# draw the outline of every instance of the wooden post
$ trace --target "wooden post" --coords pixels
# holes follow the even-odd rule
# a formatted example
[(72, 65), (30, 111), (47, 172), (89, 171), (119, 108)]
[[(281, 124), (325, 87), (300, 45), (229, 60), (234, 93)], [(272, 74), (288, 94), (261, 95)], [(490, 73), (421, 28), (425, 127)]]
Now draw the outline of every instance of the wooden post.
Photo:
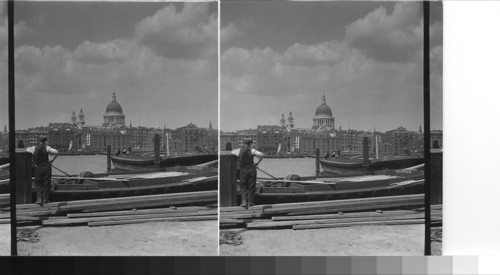
[(369, 165), (369, 141), (368, 137), (364, 137), (363, 140), (363, 164), (367, 169)]
[(31, 154), (24, 149), (16, 149), (15, 157), (16, 177), (16, 204), (32, 204), (32, 158)]
[(320, 164), (319, 160), (320, 156), (320, 149), (318, 148), (316, 148), (316, 176), (319, 176), (320, 172)]
[(219, 167), (219, 171), (220, 205), (221, 207), (236, 206), (237, 204), (237, 179), (236, 160), (236, 156), (232, 155), (230, 151), (220, 152)]
[(430, 183), (432, 192), (430, 192), (430, 204), (433, 205), (438, 204), (442, 204), (443, 196), (443, 171), (442, 167), (443, 163), (443, 154), (442, 150), (438, 149), (431, 149), (430, 156), (430, 164), (431, 170)]
[(160, 166), (160, 136), (159, 134), (155, 134), (154, 137), (154, 161), (156, 168), (159, 168)]
[(109, 174), (111, 171), (111, 145), (107, 145), (106, 149), (107, 155), (107, 173)]

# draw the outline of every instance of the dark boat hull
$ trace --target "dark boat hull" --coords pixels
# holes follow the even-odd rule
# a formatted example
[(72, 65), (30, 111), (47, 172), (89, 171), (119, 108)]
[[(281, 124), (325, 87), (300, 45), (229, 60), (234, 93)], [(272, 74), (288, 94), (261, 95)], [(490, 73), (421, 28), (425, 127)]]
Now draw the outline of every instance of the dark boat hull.
[(93, 178), (77, 179), (55, 179), (52, 188), (50, 196), (50, 201), (64, 201), (94, 199), (148, 195), (198, 191), (217, 190), (218, 184), (217, 169), (210, 167), (179, 167), (175, 168), (167, 168), (160, 171), (155, 171), (152, 173), (165, 172), (182, 172), (177, 175), (164, 177), (141, 178), (141, 173), (135, 172), (124, 174), (115, 173), (110, 175), (114, 180), (106, 180), (104, 177), (108, 174), (95, 174)]
[[(191, 155), (173, 155), (161, 158), (159, 166), (162, 167), (189, 166), (201, 164), (209, 162), (218, 159), (218, 156), (215, 154), (193, 154)], [(111, 158), (115, 169), (123, 170), (127, 171), (131, 171), (156, 168), (153, 157), (127, 156), (112, 156)]]
[(303, 202), (314, 201), (337, 200), (347, 199), (364, 198), (390, 196), (418, 194), (424, 193), (424, 182), (416, 182), (418, 183), (397, 187), (379, 187), (349, 190), (335, 191), (322, 191), (298, 193), (265, 193), (257, 194), (256, 199), (256, 204), (269, 204), (282, 203)]
[(256, 202), (262, 204), (316, 201), (349, 199), (416, 194), (424, 193), (424, 187), (425, 179), (423, 171), (416, 170), (410, 171), (398, 170), (394, 170), (384, 174), (344, 177), (344, 176), (332, 178), (317, 178), (312, 180), (292, 181), (265, 181), (259, 184), (260, 186)]
[(320, 159), (319, 161), (321, 165), (324, 172), (335, 174), (340, 174), (360, 172), (367, 171), (375, 171), (389, 169), (402, 169), (421, 164), (425, 162), (424, 158), (415, 158), (413, 157), (411, 158), (378, 159), (380, 160), (371, 161), (368, 166), (363, 165), (362, 160), (340, 160), (342, 159), (326, 160)]

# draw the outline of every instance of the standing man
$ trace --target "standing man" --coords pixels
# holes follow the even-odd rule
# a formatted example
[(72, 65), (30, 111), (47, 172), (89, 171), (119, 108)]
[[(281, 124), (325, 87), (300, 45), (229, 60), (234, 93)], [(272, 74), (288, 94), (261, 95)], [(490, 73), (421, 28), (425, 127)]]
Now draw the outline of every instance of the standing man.
[[(242, 201), (241, 207), (244, 207), (248, 209), (248, 206), (253, 206), (256, 190), (256, 182), (257, 174), (256, 169), (258, 165), (262, 160), (263, 154), (255, 149), (251, 148), (253, 142), (250, 138), (245, 138), (242, 147), (238, 149), (233, 150), (231, 153), (237, 157), (237, 169), (240, 170), (240, 182)], [(254, 157), (258, 157), (258, 162), (254, 164)]]
[[(47, 137), (44, 136), (40, 136), (38, 139), (38, 145), (26, 148), (26, 152), (27, 151), (32, 154), (32, 158), (35, 169), (35, 187), (37, 194), (37, 199), (36, 203), (42, 206), (44, 204), (49, 202), (49, 195), (51, 187), (51, 173), (52, 169), (51, 165), (53, 161), (57, 158), (58, 151), (45, 144), (47, 143)], [(49, 161), (49, 154), (54, 155), (53, 159)]]

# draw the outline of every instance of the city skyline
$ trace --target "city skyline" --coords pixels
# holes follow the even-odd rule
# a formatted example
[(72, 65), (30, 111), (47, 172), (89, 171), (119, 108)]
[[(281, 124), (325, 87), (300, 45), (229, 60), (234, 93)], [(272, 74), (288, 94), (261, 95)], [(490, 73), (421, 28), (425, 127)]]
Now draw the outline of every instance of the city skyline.
[(217, 3), (186, 3), (64, 2), (16, 2), (15, 16), (16, 90), (16, 130), (39, 125), (46, 125), (50, 122), (70, 122), (71, 113), (83, 109), (88, 124), (101, 126), (106, 106), (111, 100), (112, 92), (116, 92), (117, 100), (122, 106), (126, 119), (125, 124), (139, 125), (151, 127), (180, 127), (190, 122), (207, 128), (210, 121), (216, 129), (218, 120), (217, 42), (218, 38)]
[[(95, 124), (87, 119), (87, 115), (84, 108), (77, 109), (75, 108), (68, 116), (65, 121), (51, 121), (44, 125), (29, 125), (24, 128), (18, 128), (18, 125), (16, 123), (16, 130), (26, 130), (32, 128), (43, 127), (47, 127), (51, 123), (59, 124), (60, 123), (68, 123), (72, 124), (71, 118), (74, 113), (78, 117), (81, 109), (85, 117), (85, 126), (101, 126), (103, 123), (103, 115), (106, 113), (103, 111), (99, 122), (99, 118), (97, 120)], [(129, 127), (131, 123), (133, 128), (139, 126), (143, 127), (156, 128), (162, 128), (164, 127), (169, 129), (173, 129), (186, 126), (190, 124), (194, 124), (198, 127), (203, 128), (209, 128), (209, 125), (212, 125), (213, 128), (216, 129), (214, 126), (214, 122), (208, 121), (206, 125), (196, 123), (192, 121), (188, 121), (184, 122), (180, 121), (176, 122), (176, 126), (172, 127), (169, 124), (165, 123), (161, 125), (149, 125), (142, 123), (140, 117), (138, 125), (132, 122), (128, 122), (127, 114), (124, 109), (124, 112), (127, 122), (128, 123), (124, 126)], [(90, 117), (99, 117), (99, 116), (99, 114), (92, 115), (91, 113)], [(148, 120), (146, 117), (146, 123)], [(109, 103), (103, 105), (107, 105)]]
[[(263, 2), (221, 2), (221, 47), (220, 128), (227, 131), (277, 124), (282, 113), (286, 115), (291, 111), (294, 115), (296, 128), (308, 128), (312, 126), (314, 112), (324, 94), (335, 118), (336, 127), (359, 129), (377, 129), (388, 130), (401, 125), (414, 130), (423, 124), (423, 66), (422, 13), (419, 2), (289, 2), (273, 1)], [(431, 38), (431, 129), (442, 129), (442, 7), (440, 3), (432, 4), (430, 28)]]

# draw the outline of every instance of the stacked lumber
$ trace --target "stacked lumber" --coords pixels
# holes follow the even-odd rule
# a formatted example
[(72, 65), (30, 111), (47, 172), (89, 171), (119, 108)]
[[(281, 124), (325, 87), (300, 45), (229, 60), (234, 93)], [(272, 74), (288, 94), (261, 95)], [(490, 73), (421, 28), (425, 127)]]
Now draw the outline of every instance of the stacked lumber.
[(431, 227), (440, 227), (442, 226), (443, 216), (442, 209), (442, 205), (431, 205), (431, 219), (430, 217), (431, 223)]
[[(20, 205), (16, 206), (17, 221), (22, 223), (29, 221), (46, 226), (59, 226), (82, 225), (95, 226), (128, 224), (149, 222), (170, 221), (191, 221), (214, 220), (218, 219), (217, 207), (213, 207), (213, 203), (217, 201), (217, 191), (206, 191), (143, 196), (102, 199), (49, 203), (42, 207), (36, 204)], [(10, 218), (10, 214), (4, 213), (0, 213), (0, 219), (4, 216)]]
[(0, 194), (0, 208), (3, 207), (9, 206), (10, 202), (10, 194)]
[(321, 228), (328, 228), (369, 225), (388, 225), (421, 224), (425, 223), (424, 211), (406, 210), (424, 206), (424, 194), (412, 195), (380, 197), (343, 200), (309, 202), (278, 204), (254, 206), (247, 209), (240, 207), (227, 207), (221, 208), (220, 223), (221, 228), (236, 227), (245, 227), (249, 229), (270, 229), (291, 228), (295, 230)]

